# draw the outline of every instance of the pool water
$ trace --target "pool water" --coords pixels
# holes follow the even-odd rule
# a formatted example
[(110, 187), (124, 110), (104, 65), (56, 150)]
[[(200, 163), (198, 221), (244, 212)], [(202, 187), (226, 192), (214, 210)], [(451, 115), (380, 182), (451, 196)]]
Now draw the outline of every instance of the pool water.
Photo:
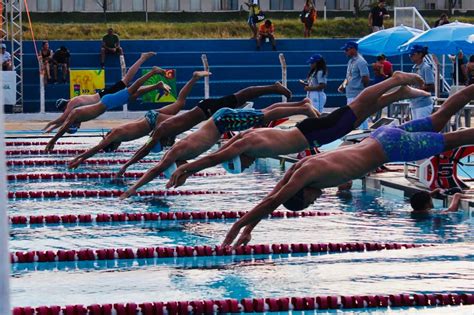
[[(340, 196), (331, 188), (308, 210), (331, 212), (331, 216), (263, 220), (252, 234), (252, 244), (290, 243), (367, 242), (431, 243), (437, 246), (401, 250), (323, 254), (300, 254), (120, 260), (108, 261), (12, 264), (12, 306), (28, 306), (163, 301), (263, 297), (457, 292), (474, 293), (474, 219), (462, 211), (447, 215), (434, 212), (430, 217), (419, 219), (411, 218), (408, 202), (397, 196), (370, 190), (363, 190), (361, 181), (356, 181), (351, 194)], [(267, 195), (284, 173), (275, 159), (259, 160), (255, 167), (241, 175), (228, 175), (218, 166), (207, 172), (224, 174), (205, 177), (191, 177), (182, 189), (225, 191), (224, 195), (191, 195), (156, 197), (134, 197), (121, 202), (118, 198), (86, 198), (9, 200), (9, 215), (88, 214), (128, 212), (145, 213), (164, 211), (248, 211)], [(10, 230), (10, 251), (52, 250), (90, 248), (125, 248), (189, 245), (219, 245), (234, 220), (182, 222), (177, 221), (141, 223), (15, 226)], [(121, 185), (106, 179), (82, 179), (78, 180), (51, 180), (11, 181), (8, 185), (9, 191), (78, 190), (123, 190), (136, 180), (127, 179)], [(472, 314), (474, 310), (471, 306), (429, 308), (410, 308), (414, 314)], [(66, 166), (47, 166), (43, 167), (8, 167), (9, 174), (67, 172)], [(112, 172), (120, 169), (118, 165), (83, 165), (75, 172)], [(99, 138), (67, 138), (82, 144), (57, 146), (59, 148), (88, 148)], [(10, 156), (9, 160), (39, 159), (55, 160), (71, 159), (72, 156)], [(407, 309), (392, 310), (358, 311), (352, 314), (405, 314)], [(147, 190), (163, 190), (167, 179), (157, 179), (142, 189)], [(95, 158), (113, 159), (130, 157), (132, 153), (100, 154)], [(144, 141), (124, 144), (121, 149), (136, 149)], [(135, 164), (132, 171), (145, 171), (152, 164)], [(40, 149), (39, 145), (20, 149)], [(340, 311), (317, 312), (335, 314)], [(158, 154), (149, 159), (159, 159)]]

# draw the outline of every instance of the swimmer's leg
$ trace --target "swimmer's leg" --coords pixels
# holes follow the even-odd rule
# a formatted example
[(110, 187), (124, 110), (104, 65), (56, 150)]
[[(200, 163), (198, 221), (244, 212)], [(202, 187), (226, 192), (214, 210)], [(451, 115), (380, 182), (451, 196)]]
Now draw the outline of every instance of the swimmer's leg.
[[(144, 93), (143, 91), (148, 91), (152, 89), (145, 90), (142, 90), (143, 93), (139, 94), (137, 93), (140, 87), (150, 78), (154, 75), (160, 73), (164, 74), (165, 72), (164, 70), (158, 67), (153, 67), (151, 71), (147, 73), (135, 81), (128, 89), (129, 94), (132, 98), (135, 97), (135, 98)], [(154, 86), (150, 86), (146, 88), (150, 88)], [(157, 84), (162, 84), (161, 82)]]
[[(357, 118), (354, 124), (354, 128), (358, 126), (370, 116), (382, 108), (378, 101), (381, 96), (392, 88), (402, 85), (420, 84), (424, 82), (419, 75), (415, 74), (396, 71), (392, 77), (379, 83), (366, 88), (355, 99), (349, 106)], [(382, 105), (388, 105), (387, 103)]]
[(246, 102), (259, 97), (263, 95), (272, 94), (276, 94), (285, 95), (289, 100), (292, 94), (291, 91), (278, 82), (272, 85), (262, 86), (253, 86), (243, 89), (239, 91), (234, 94), (239, 104), (242, 105)]
[(466, 129), (458, 130), (454, 132), (451, 132), (443, 134), (444, 138), (444, 144), (445, 150), (450, 150), (456, 148), (460, 146), (469, 145), (474, 145), (474, 128), (468, 128)]
[(195, 71), (192, 77), (183, 87), (180, 91), (177, 98), (175, 102), (160, 109), (159, 110), (160, 113), (171, 115), (175, 115), (182, 109), (185, 104), (186, 99), (192, 90), (194, 85), (200, 78), (205, 77), (210, 75), (210, 72), (206, 71)]
[(150, 58), (156, 55), (156, 53), (152, 52), (148, 52), (146, 53), (142, 53), (138, 60), (129, 68), (126, 74), (122, 79), (122, 82), (126, 85), (127, 85), (131, 82), (138, 71), (144, 62)]
[(262, 111), (264, 114), (264, 123), (266, 124), (272, 121), (294, 115), (305, 115), (309, 117), (317, 117), (313, 107), (312, 107), (311, 103), (305, 99), (299, 102), (285, 103), (278, 103), (274, 104), (268, 108), (263, 109)]

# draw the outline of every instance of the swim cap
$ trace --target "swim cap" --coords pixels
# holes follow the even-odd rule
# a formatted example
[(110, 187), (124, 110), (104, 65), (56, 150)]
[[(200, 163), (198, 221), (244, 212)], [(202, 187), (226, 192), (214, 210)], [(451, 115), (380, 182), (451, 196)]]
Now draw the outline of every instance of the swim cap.
[(177, 165), (178, 164), (174, 163), (172, 165), (165, 170), (164, 171), (163, 173), (166, 179), (167, 177), (167, 179), (171, 178), (172, 174), (177, 170)]
[(305, 208), (304, 197), (304, 188), (300, 189), (295, 195), (285, 202), (284, 201), (283, 206), (289, 210), (293, 211), (297, 211), (302, 210)]
[(238, 155), (229, 160), (222, 163), (222, 167), (229, 173), (233, 174), (237, 174), (242, 173), (242, 169), (240, 155)]
[(77, 132), (81, 125), (81, 123), (76, 123), (78, 124), (72, 124), (66, 132), (70, 134), (75, 134)]
[(56, 105), (55, 103), (57, 109), (59, 110), (63, 110), (66, 106), (68, 104), (69, 100), (62, 98), (58, 99), (57, 98)]
[[(158, 141), (155, 146), (151, 149), (151, 152), (156, 153), (158, 153), (162, 151), (162, 149), (163, 149), (160, 141)], [(153, 139), (151, 136), (147, 142), (148, 145), (152, 140)]]

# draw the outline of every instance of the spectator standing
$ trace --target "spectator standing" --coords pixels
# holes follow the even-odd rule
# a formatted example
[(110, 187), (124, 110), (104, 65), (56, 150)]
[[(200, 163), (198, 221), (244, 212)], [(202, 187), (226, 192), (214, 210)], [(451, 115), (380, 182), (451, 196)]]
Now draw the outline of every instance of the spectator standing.
[(322, 55), (318, 54), (313, 54), (307, 61), (308, 64), (310, 64), (310, 70), (307, 77), (307, 82), (302, 82), (304, 85), (304, 89), (307, 93), (307, 97), (311, 100), (313, 107), (321, 113), (323, 112), (327, 97), (324, 91), (326, 87), (327, 83), (327, 68), (326, 63)]
[(70, 54), (68, 49), (64, 46), (61, 46), (60, 48), (55, 51), (52, 58), (54, 71), (53, 73), (54, 77), (54, 82), (58, 82), (58, 67), (61, 67), (62, 75), (62, 83), (66, 83), (67, 74), (69, 73), (70, 58)]
[(253, 0), (251, 1), (243, 3), (248, 7), (249, 11), (249, 14), (247, 22), (251, 30), (253, 35), (250, 39), (257, 39), (257, 35), (258, 31), (257, 24), (263, 21), (264, 17), (263, 13), (260, 8), (258, 2), (258, 0)]
[(267, 39), (271, 42), (272, 48), (275, 52), (276, 50), (276, 43), (274, 35), (275, 28), (271, 21), (272, 20), (267, 19), (264, 24), (260, 25), (258, 35), (256, 42), (257, 42), (257, 46), (256, 49), (259, 50), (261, 49), (261, 42)]
[(2, 70), (5, 71), (11, 71), (12, 69), (12, 61), (11, 54), (7, 51), (6, 50), (6, 45), (2, 43), (2, 47), (1, 45), (2, 51)]
[[(452, 76), (454, 84), (458, 83), (458, 85), (466, 85), (468, 80), (467, 73), (467, 65), (468, 61), (466, 56), (464, 55), (462, 51), (460, 51), (457, 56), (457, 59), (456, 56), (449, 55), (449, 58), (452, 60), (453, 64), (453, 71)], [(458, 80), (457, 82), (456, 67), (458, 70), (458, 74), (459, 82)]]
[(106, 54), (114, 54), (123, 55), (123, 50), (120, 46), (120, 42), (119, 37), (114, 31), (113, 28), (109, 28), (106, 35), (104, 35), (102, 39), (101, 56), (101, 67), (104, 68), (105, 64), (105, 58)]
[(443, 13), (437, 21), (436, 19), (434, 26), (435, 28), (439, 26), (446, 25), (444, 24), (449, 24), (450, 22), (446, 13)]
[(44, 41), (43, 40), (42, 45), (40, 52), (40, 57), (42, 64), (42, 68), (44, 80), (44, 84), (46, 85), (49, 81), (51, 78), (50, 69), (53, 52), (49, 47), (49, 45), (48, 41)]
[[(368, 65), (366, 61), (363, 56), (358, 53), (358, 45), (355, 41), (350, 41), (340, 48), (345, 51), (345, 53), (349, 60), (347, 68), (346, 77), (343, 83), (339, 86), (338, 90), (341, 94), (345, 92), (347, 100), (347, 105), (351, 103), (363, 90), (363, 89), (369, 85), (370, 78), (369, 74)], [(358, 127), (361, 129), (368, 129), (368, 120), (366, 120)]]
[(393, 73), (393, 65), (386, 59), (385, 55), (381, 54), (382, 55), (377, 56), (376, 60), (378, 60), (376, 62), (372, 64), (372, 66), (374, 73), (374, 77), (373, 84), (376, 84), (390, 77)]
[[(413, 45), (409, 52), (409, 56), (414, 64), (411, 72), (416, 73), (421, 76), (425, 83), (421, 86), (415, 86), (416, 88), (424, 90), (428, 92), (434, 92), (434, 73), (432, 67), (428, 63), (424, 61), (424, 57), (428, 54), (428, 48), (420, 45)], [(430, 116), (433, 110), (433, 100), (431, 96), (424, 96), (411, 99), (410, 106), (412, 117), (413, 120), (423, 118)]]
[(373, 33), (384, 29), (384, 19), (387, 19), (391, 17), (385, 7), (385, 0), (378, 0), (378, 4), (372, 8), (370, 12), (368, 17), (369, 27), (371, 27)]
[(304, 25), (304, 37), (310, 37), (311, 35), (311, 30), (315, 21), (316, 21), (317, 13), (314, 2), (313, 0), (306, 0), (302, 13), (300, 15), (301, 20)]
[(467, 71), (468, 81), (467, 85), (469, 85), (474, 84), (474, 55), (471, 55), (467, 64)]

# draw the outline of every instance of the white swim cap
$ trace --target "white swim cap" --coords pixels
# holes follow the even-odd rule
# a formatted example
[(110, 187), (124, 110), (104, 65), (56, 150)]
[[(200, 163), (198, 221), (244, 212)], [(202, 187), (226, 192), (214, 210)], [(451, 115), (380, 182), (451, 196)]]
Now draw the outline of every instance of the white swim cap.
[(233, 174), (237, 174), (242, 173), (242, 169), (240, 155), (238, 155), (236, 156), (230, 160), (226, 161), (222, 163), (222, 167), (229, 173)]
[(167, 179), (171, 178), (172, 174), (177, 170), (177, 165), (178, 164), (174, 163), (172, 165), (165, 170), (164, 171), (163, 173), (166, 179), (167, 177)]

